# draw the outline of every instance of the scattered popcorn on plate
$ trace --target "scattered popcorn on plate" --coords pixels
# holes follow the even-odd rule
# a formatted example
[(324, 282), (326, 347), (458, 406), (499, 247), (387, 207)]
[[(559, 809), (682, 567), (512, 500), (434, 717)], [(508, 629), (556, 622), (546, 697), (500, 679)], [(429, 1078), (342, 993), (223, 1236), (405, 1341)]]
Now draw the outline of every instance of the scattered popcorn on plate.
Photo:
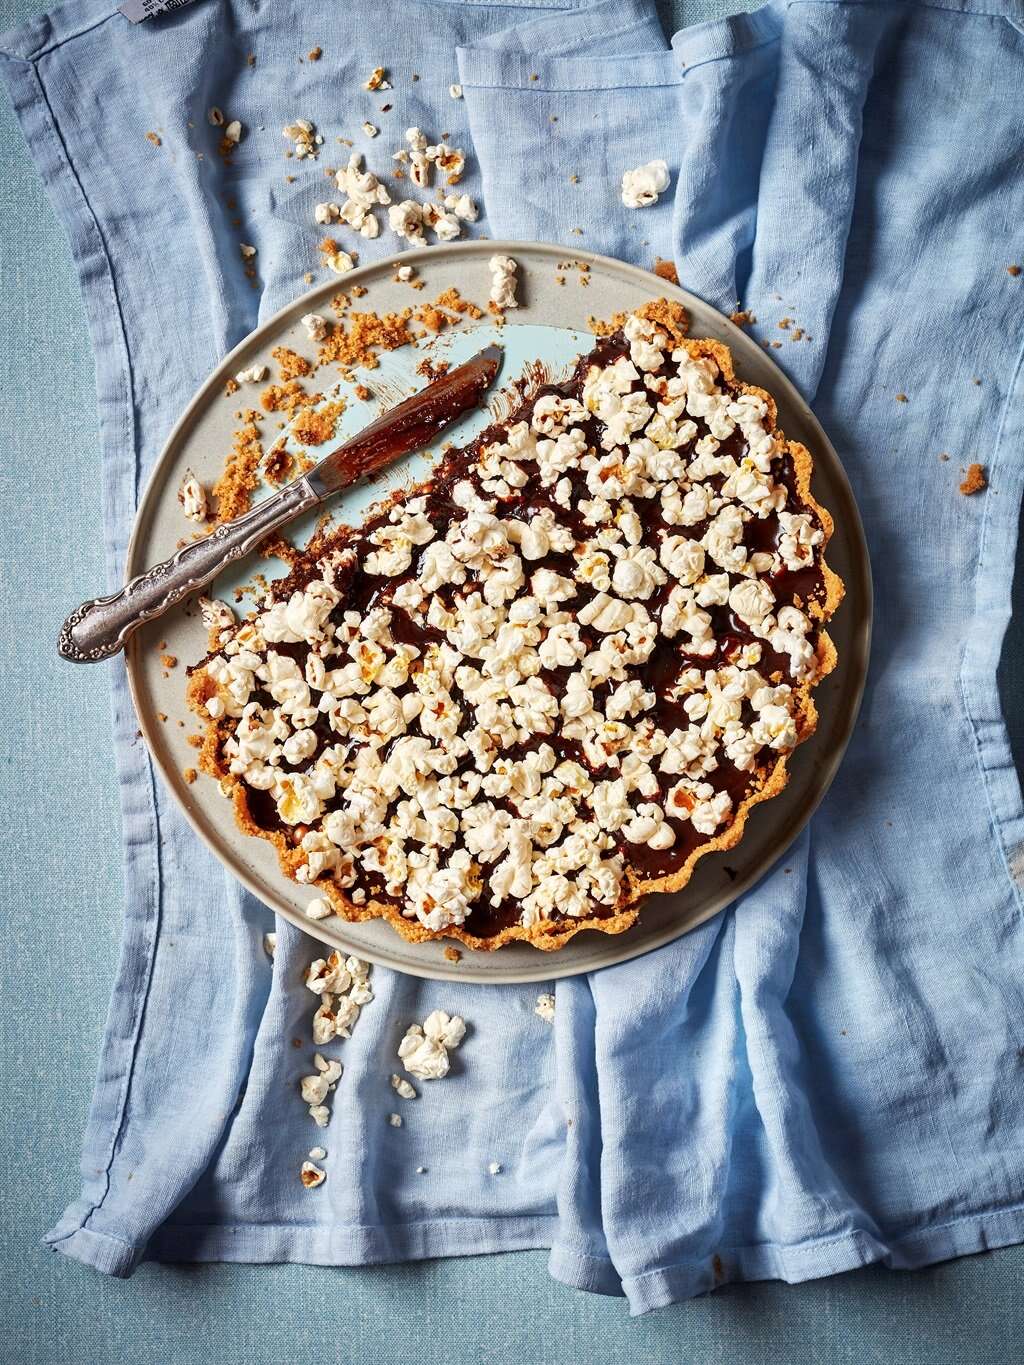
[(207, 518), (208, 511), (206, 491), (192, 470), (187, 470), (178, 491), (178, 500), (187, 519), (198, 524), (204, 523)]
[(516, 298), (517, 274), (518, 267), (516, 261), (510, 257), (496, 254), (489, 259), (491, 279), (490, 299), (497, 309), (503, 311), (518, 307), (518, 302)]

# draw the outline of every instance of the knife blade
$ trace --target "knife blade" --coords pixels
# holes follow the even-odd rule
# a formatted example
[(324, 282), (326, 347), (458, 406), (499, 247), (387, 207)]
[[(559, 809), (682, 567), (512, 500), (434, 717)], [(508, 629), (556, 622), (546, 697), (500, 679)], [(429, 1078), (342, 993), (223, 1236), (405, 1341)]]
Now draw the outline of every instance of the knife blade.
[(422, 390), (392, 408), (356, 436), (325, 457), (306, 477), (322, 498), (326, 497), (411, 451), (427, 445), (465, 412), (476, 406), (497, 375), (503, 354), (500, 347), (493, 345), (481, 351), (469, 361), (439, 378)]
[(319, 464), (235, 520), (222, 524), (206, 537), (186, 545), (171, 558), (129, 581), (118, 593), (85, 602), (64, 621), (57, 646), (61, 656), (73, 662), (93, 662), (111, 657), (122, 649), (132, 632), (145, 622), (157, 618), (183, 598), (209, 584), (225, 565), (250, 553), (265, 538), (333, 494), (408, 453), (428, 444), (479, 402), (499, 372), (503, 351), (491, 344), (467, 362), (400, 403), (322, 459)]

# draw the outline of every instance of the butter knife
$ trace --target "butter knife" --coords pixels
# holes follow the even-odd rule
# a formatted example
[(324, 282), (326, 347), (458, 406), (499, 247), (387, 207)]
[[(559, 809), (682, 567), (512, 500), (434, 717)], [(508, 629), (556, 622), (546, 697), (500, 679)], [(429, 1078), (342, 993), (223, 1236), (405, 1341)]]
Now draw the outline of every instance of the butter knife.
[(298, 478), (239, 517), (216, 528), (212, 533), (183, 547), (169, 559), (132, 579), (117, 593), (85, 602), (65, 620), (58, 642), (59, 653), (69, 661), (83, 663), (108, 659), (121, 650), (130, 634), (143, 623), (155, 619), (185, 597), (209, 584), (226, 564), (250, 554), (266, 537), (335, 493), (407, 453), (427, 445), (466, 412), (477, 406), (499, 371), (503, 350), (494, 344), (390, 410), (324, 458), (313, 470)]

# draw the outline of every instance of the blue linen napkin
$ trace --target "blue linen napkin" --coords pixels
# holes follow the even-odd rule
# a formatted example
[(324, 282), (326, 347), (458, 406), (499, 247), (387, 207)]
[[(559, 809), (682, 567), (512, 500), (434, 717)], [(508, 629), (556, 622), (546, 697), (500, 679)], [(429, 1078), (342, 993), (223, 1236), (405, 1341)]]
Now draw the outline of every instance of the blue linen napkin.
[[(272, 971), (259, 945), (270, 914), (229, 880), (192, 837), (138, 747), (120, 665), (112, 667), (129, 889), (123, 953), (83, 1156), (83, 1194), (49, 1237), (55, 1247), (112, 1274), (128, 1274), (141, 1257), (348, 1263), (548, 1245), (553, 1275), (584, 1288), (626, 1294), (635, 1313), (741, 1278), (806, 1279), (876, 1260), (904, 1267), (1024, 1239), (1021, 952), (1024, 821), (994, 678), (1008, 612), (1022, 474), (1018, 256), (1024, 7), (1020, 4), (794, 3), (696, 27), (666, 44), (649, 3), (383, 3), (370, 34), (353, 6), (309, 15), (297, 4), (201, 3), (133, 29), (107, 5), (81, 0), (4, 38), (4, 75), (79, 264), (96, 348), (110, 576), (116, 582), (140, 484), (184, 400), (225, 348), (298, 292), (312, 256), (319, 171), (285, 183), (276, 130), (298, 115), (351, 132), (376, 107), (353, 96), (373, 66), (388, 65), (395, 129), (416, 123), (475, 151), (465, 188), (484, 197), (487, 233), (579, 244), (641, 263), (672, 255), (687, 286), (727, 312), (740, 300), (829, 430), (855, 486), (871, 549), (878, 599), (872, 672), (858, 730), (831, 794), (786, 859), (727, 913), (654, 956), (558, 985), (554, 1030), (532, 1014), (536, 990), (425, 983), (376, 969), (375, 997), (338, 1053), (346, 1068), (322, 1136), (296, 1094), (312, 1052), (303, 971), (316, 946), (282, 922)], [(463, 1014), (472, 1025), (451, 1076), (408, 1107), (403, 1129), (388, 1126), (394, 1049), (406, 1025), (437, 1007)], [(654, 208), (628, 211), (617, 198), (621, 172), (658, 156), (668, 161), (672, 185)], [(251, 129), (227, 170), (213, 154), (204, 113), (216, 103)], [(326, 1185), (306, 1192), (294, 1173), (314, 1142), (328, 1148)], [(244, 280), (233, 216), (259, 249), (260, 289)], [(990, 489), (971, 499), (957, 493), (961, 464), (985, 463)], [(359, 244), (364, 260), (392, 249), (388, 236)], [(319, 42), (321, 63), (297, 61)]]

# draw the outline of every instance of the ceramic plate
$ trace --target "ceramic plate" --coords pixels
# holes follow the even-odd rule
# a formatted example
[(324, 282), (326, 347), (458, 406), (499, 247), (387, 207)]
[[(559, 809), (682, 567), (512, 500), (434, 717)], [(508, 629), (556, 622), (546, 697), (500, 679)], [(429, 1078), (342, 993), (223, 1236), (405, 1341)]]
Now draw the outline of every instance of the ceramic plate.
[[(224, 397), (224, 383), (240, 369), (261, 361), (273, 367), (269, 352), (281, 344), (312, 357), (315, 350), (299, 320), (311, 310), (330, 315), (329, 300), (340, 289), (359, 283), (369, 291), (362, 305), (378, 313), (421, 304), (454, 284), (467, 300), (485, 304), (491, 282), (487, 261), (498, 250), (519, 261), (520, 306), (499, 333), (507, 355), (498, 385), (517, 377), (527, 362), (540, 361), (555, 375), (593, 344), (587, 318), (605, 318), (659, 296), (675, 297), (689, 309), (692, 335), (720, 339), (732, 348), (738, 376), (774, 394), (783, 431), (810, 447), (815, 459), (814, 493), (836, 520), (828, 560), (846, 582), (846, 597), (830, 629), (839, 651), (839, 666), (816, 690), (819, 730), (790, 760), (790, 783), (782, 795), (753, 809), (739, 847), (701, 859), (689, 884), (679, 893), (649, 898), (635, 927), (616, 937), (587, 930), (554, 954), (516, 943), (492, 953), (466, 951), (455, 965), (444, 957), (444, 942), (407, 943), (383, 921), (350, 925), (336, 918), (311, 923), (302, 912), (313, 894), (281, 874), (272, 845), (238, 832), (230, 805), (205, 775), (190, 786), (182, 775), (197, 757), (186, 739), (198, 726), (186, 706), (184, 666), (205, 654), (205, 635), (194, 603), (181, 606), (137, 632), (127, 648), (128, 675), (141, 727), (159, 771), (195, 829), (230, 871), (264, 902), (330, 946), (414, 975), (497, 983), (543, 981), (608, 966), (656, 949), (718, 913), (760, 877), (794, 839), (827, 789), (842, 757), (860, 702), (868, 656), (871, 610), (870, 570), (858, 511), (838, 456), (802, 398), (761, 347), (707, 304), (645, 271), (602, 257), (552, 246), (478, 241), (404, 252), (400, 262), (413, 265), (426, 287), (418, 293), (394, 280), (394, 258), (369, 265), (311, 291), (271, 319), (230, 354), (195, 395), (167, 442), (141, 502), (126, 562), (129, 577), (170, 555), (190, 529), (176, 497), (186, 467), (209, 486), (220, 474), (240, 407), (256, 406), (258, 386), (247, 386), (233, 398)], [(380, 355), (380, 367), (365, 376), (377, 398), (360, 402), (349, 383), (340, 387), (348, 403), (338, 431), (352, 434), (383, 409), (423, 384), (415, 369), (426, 354), (458, 364), (496, 336), (490, 320), (471, 322), (414, 347)], [(375, 482), (335, 497), (330, 509), (337, 520), (350, 520), (384, 493), (430, 471), (426, 458), (414, 454), (386, 471)], [(211, 591), (227, 600), (258, 573), (271, 577), (282, 570), (273, 560), (251, 559), (216, 581)], [(487, 422), (478, 411), (444, 437), (459, 444)], [(588, 263), (589, 286), (581, 286), (578, 268), (560, 269), (566, 261)], [(172, 653), (181, 663), (167, 673), (159, 659)], [(292, 528), (293, 539), (311, 532), (313, 521)], [(277, 433), (271, 418), (264, 425), (267, 446)], [(322, 371), (317, 386), (330, 382)]]

